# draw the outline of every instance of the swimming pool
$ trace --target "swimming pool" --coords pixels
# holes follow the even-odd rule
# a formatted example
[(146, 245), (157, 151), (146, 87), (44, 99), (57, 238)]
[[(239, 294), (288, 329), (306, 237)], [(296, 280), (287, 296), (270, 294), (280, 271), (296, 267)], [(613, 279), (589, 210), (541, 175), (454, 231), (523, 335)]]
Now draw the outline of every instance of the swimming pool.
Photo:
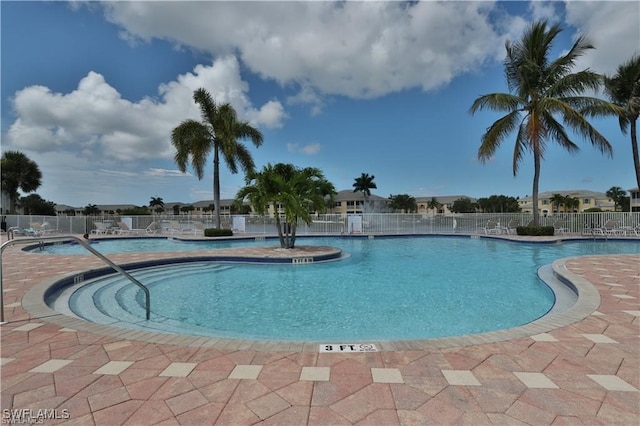
[[(337, 262), (303, 265), (222, 265), (215, 263), (195, 263), (156, 267), (133, 272), (151, 291), (152, 320), (144, 321), (143, 299), (137, 288), (116, 277), (104, 277), (83, 286), (68, 296), (68, 308), (76, 311), (87, 305), (87, 300), (93, 300), (100, 309), (79, 315), (122, 327), (143, 327), (187, 334), (254, 340), (327, 341), (408, 340), (472, 334), (513, 327), (531, 322), (548, 312), (554, 301), (553, 292), (535, 276), (537, 269), (557, 258), (591, 254), (640, 253), (640, 245), (636, 242), (589, 241), (546, 244), (525, 244), (485, 238), (440, 237), (370, 238), (301, 238), (297, 244), (328, 245), (340, 248), (351, 256)], [(242, 244), (275, 245), (274, 241), (246, 241)], [(116, 312), (108, 319), (109, 312)]]

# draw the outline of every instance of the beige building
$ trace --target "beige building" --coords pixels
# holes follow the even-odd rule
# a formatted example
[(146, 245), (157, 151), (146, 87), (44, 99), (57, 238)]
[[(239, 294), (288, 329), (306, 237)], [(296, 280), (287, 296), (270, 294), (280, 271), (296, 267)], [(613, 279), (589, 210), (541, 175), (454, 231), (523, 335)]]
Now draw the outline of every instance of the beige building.
[[(421, 197), (417, 197), (416, 201), (418, 208), (417, 212), (420, 214), (433, 216), (438, 215), (448, 215), (452, 214), (451, 208), (452, 208), (454, 202), (460, 199), (467, 198), (473, 203), (477, 203), (477, 199), (464, 195), (455, 195), (453, 196), (439, 196)], [(433, 198), (441, 205), (438, 209), (433, 209), (427, 208)]]
[[(568, 212), (582, 212), (588, 209), (594, 208), (598, 208), (604, 211), (614, 211), (614, 203), (607, 197), (606, 193), (583, 190), (572, 190), (568, 191), (554, 191), (542, 192), (538, 194), (538, 212), (542, 214), (550, 214)], [(565, 208), (564, 204), (555, 205), (551, 200), (556, 193), (566, 197), (567, 196), (578, 199), (579, 203), (577, 208)], [(519, 204), (523, 213), (533, 213), (533, 200), (530, 195), (519, 200)]]
[(640, 212), (640, 188), (636, 187), (628, 190), (630, 194), (630, 211), (633, 212)]

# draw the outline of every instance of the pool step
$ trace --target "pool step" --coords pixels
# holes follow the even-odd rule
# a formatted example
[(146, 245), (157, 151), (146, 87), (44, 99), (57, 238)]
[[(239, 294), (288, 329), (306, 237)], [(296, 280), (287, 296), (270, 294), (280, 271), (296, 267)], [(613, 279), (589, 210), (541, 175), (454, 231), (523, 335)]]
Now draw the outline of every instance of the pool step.
[[(179, 321), (163, 317), (161, 313), (151, 312), (151, 317), (148, 322), (145, 318), (145, 303), (142, 290), (118, 274), (107, 277), (104, 277), (93, 283), (88, 283), (74, 292), (68, 299), (69, 310), (77, 316), (92, 322), (136, 329), (141, 329), (180, 333), (184, 329)], [(136, 270), (131, 275), (152, 290), (153, 286), (167, 278), (172, 277), (174, 273), (170, 268), (156, 267), (148, 269)], [(204, 270), (211, 272), (220, 272), (234, 267), (230, 265), (215, 265), (200, 263), (192, 263), (186, 273), (181, 274), (182, 277), (200, 273)], [(199, 334), (206, 335), (203, 328)], [(153, 295), (151, 305), (153, 309)]]

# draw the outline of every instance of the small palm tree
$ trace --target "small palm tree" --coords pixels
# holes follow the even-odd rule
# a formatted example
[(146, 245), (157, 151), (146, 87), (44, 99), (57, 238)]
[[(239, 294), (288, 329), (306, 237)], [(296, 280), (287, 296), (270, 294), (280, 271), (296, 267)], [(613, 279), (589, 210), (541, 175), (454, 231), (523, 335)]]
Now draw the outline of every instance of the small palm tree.
[[(525, 153), (531, 152), (534, 162), (533, 192), (533, 219), (535, 224), (539, 224), (538, 192), (541, 163), (548, 141), (554, 141), (572, 154), (580, 149), (572, 140), (564, 125), (583, 137), (603, 153), (612, 156), (613, 149), (607, 139), (590, 124), (581, 111), (594, 108), (612, 113), (619, 110), (612, 104), (594, 97), (580, 96), (587, 90), (597, 90), (601, 83), (601, 77), (592, 71), (586, 70), (572, 73), (576, 59), (594, 47), (584, 36), (579, 36), (566, 54), (552, 60), (552, 45), (561, 30), (559, 25), (548, 26), (546, 21), (531, 24), (519, 42), (506, 42), (507, 55), (504, 64), (507, 83), (510, 93), (494, 93), (481, 96), (474, 101), (470, 110), (472, 114), (485, 109), (508, 113), (491, 125), (481, 139), (478, 157), (482, 162), (490, 160), (509, 134), (516, 131), (515, 146), (512, 165), (514, 177)], [(558, 119), (562, 119), (564, 126)]]
[(564, 206), (566, 210), (566, 203), (565, 205), (566, 197), (558, 193), (554, 193), (550, 199), (557, 212), (558, 211), (560, 210), (560, 205), (564, 205)]
[(626, 196), (626, 191), (620, 187), (614, 186), (609, 189), (606, 193), (607, 197), (614, 202), (614, 211), (617, 211), (619, 206), (622, 204), (623, 200)]
[(94, 216), (99, 214), (100, 213), (100, 209), (94, 204), (88, 204), (88, 205), (84, 207), (84, 211), (83, 212), (85, 216)]
[[(312, 223), (311, 214), (315, 212), (324, 212), (326, 208), (326, 197), (332, 198), (335, 191), (333, 184), (326, 180), (322, 172), (316, 168), (310, 168), (299, 169), (290, 164), (279, 163), (273, 166), (269, 164), (260, 172), (255, 172), (247, 176), (247, 185), (238, 191), (235, 202), (240, 203), (247, 199), (258, 214), (266, 214), (271, 206), (273, 208), (274, 216), (281, 247), (289, 249), (295, 247), (296, 232), (298, 220), (302, 220), (308, 225)], [(282, 224), (281, 213), (282, 212), (285, 220)]]
[(163, 211), (164, 207), (164, 203), (162, 197), (151, 197), (151, 199), (149, 203), (149, 207), (157, 213), (159, 213)]
[(175, 161), (181, 171), (185, 173), (189, 159), (198, 179), (202, 180), (204, 172), (204, 166), (209, 153), (213, 150), (213, 190), (216, 228), (220, 228), (221, 220), (220, 211), (220, 183), (219, 179), (220, 169), (220, 156), (223, 157), (231, 173), (237, 173), (238, 162), (246, 174), (252, 172), (255, 167), (253, 159), (249, 151), (238, 139), (250, 139), (256, 147), (262, 146), (263, 137), (261, 132), (247, 122), (239, 121), (236, 112), (230, 104), (226, 103), (217, 106), (206, 89), (200, 88), (193, 93), (194, 100), (200, 107), (202, 122), (189, 119), (184, 121), (172, 131), (171, 141), (176, 149)]
[(577, 211), (580, 205), (580, 200), (578, 199), (580, 198), (567, 196), (565, 202), (565, 207), (566, 209), (570, 209), (572, 211)]
[(377, 189), (377, 186), (374, 181), (375, 177), (374, 175), (369, 175), (366, 173), (362, 173), (360, 177), (356, 178), (353, 185), (354, 189), (353, 192), (362, 192), (364, 199), (365, 206), (368, 202), (368, 198), (371, 194), (371, 189)]
[(41, 184), (42, 174), (37, 164), (28, 158), (24, 153), (17, 151), (7, 151), (2, 154), (0, 162), (1, 185), (1, 189), (8, 194), (10, 203), (9, 208), (9, 212), (15, 212), (19, 197), (18, 189), (26, 193), (35, 191)]
[(434, 197), (432, 197), (430, 201), (427, 204), (427, 208), (432, 210), (437, 213), (442, 206), (442, 204), (438, 202), (436, 198)]

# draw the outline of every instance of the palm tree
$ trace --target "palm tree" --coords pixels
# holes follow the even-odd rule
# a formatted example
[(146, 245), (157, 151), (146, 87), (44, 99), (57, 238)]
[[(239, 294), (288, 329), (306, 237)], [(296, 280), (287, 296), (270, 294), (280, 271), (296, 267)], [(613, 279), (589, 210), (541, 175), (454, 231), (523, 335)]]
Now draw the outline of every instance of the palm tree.
[[(157, 213), (159, 213), (163, 211), (164, 207), (164, 203), (162, 197), (151, 197), (151, 199), (149, 203), (149, 207)], [(154, 209), (152, 208), (157, 207)]]
[(437, 213), (438, 211), (442, 206), (442, 204), (438, 202), (436, 198), (434, 197), (432, 197), (430, 201), (427, 204), (427, 208), (433, 210)]
[[(564, 125), (583, 137), (603, 153), (612, 156), (612, 147), (605, 137), (592, 126), (581, 112), (586, 109), (596, 107), (601, 111), (618, 111), (615, 106), (603, 100), (580, 95), (585, 91), (598, 89), (601, 79), (600, 75), (588, 70), (572, 73), (576, 59), (593, 47), (584, 36), (578, 37), (567, 53), (552, 61), (551, 54), (554, 40), (562, 30), (559, 25), (548, 26), (546, 21), (531, 24), (519, 42), (506, 42), (506, 58), (504, 62), (507, 83), (510, 93), (495, 93), (483, 95), (475, 100), (470, 109), (471, 114), (486, 109), (508, 113), (493, 123), (482, 137), (478, 157), (483, 163), (492, 158), (500, 145), (510, 133), (517, 130), (512, 166), (514, 177), (526, 151), (532, 152), (534, 163), (533, 192), (532, 190), (534, 224), (539, 224), (538, 193), (541, 161), (547, 148), (547, 142), (553, 141), (571, 153), (579, 151), (579, 147), (573, 142)], [(557, 118), (562, 118), (563, 125)]]
[(618, 211), (618, 206), (622, 205), (623, 200), (626, 196), (626, 191), (621, 188), (617, 186), (612, 186), (606, 193), (607, 197), (614, 202), (614, 211)]
[[(255, 172), (247, 176), (247, 185), (238, 191), (235, 202), (240, 203), (247, 199), (259, 214), (266, 214), (271, 206), (273, 208), (274, 216), (281, 247), (289, 249), (295, 247), (296, 231), (298, 220), (302, 220), (308, 225), (312, 223), (311, 214), (315, 212), (324, 212), (326, 208), (326, 196), (331, 199), (336, 190), (319, 169), (310, 167), (299, 169), (290, 164), (279, 163), (273, 166), (269, 164), (260, 172)], [(281, 213), (283, 213), (285, 222), (281, 222)]]
[[(634, 56), (627, 62), (619, 66), (615, 75), (611, 77), (607, 76), (604, 77), (604, 84), (605, 92), (613, 104), (622, 108), (618, 114), (620, 129), (624, 135), (630, 127), (632, 151), (637, 183), (640, 189), (640, 157), (638, 149), (637, 132), (637, 121), (640, 114), (640, 54)], [(593, 115), (602, 115), (597, 112)]]
[(576, 197), (567, 196), (565, 202), (565, 208), (567, 208), (573, 211), (577, 211), (580, 205), (580, 199)]
[(557, 212), (558, 211), (560, 210), (560, 205), (564, 205), (566, 211), (566, 204), (565, 206), (566, 197), (558, 193), (554, 193), (550, 199), (551, 203), (552, 201), (552, 206), (555, 206)]
[(100, 213), (100, 209), (94, 204), (88, 204), (88, 205), (84, 207), (84, 211), (83, 212), (85, 216), (94, 216), (99, 214)]
[(15, 212), (16, 206), (19, 199), (19, 195), (18, 190), (27, 193), (35, 191), (41, 184), (42, 174), (37, 164), (28, 158), (24, 153), (17, 151), (5, 151), (0, 160), (1, 186), (2, 191), (6, 192), (9, 197), (10, 204), (9, 207), (9, 212)]
[[(371, 189), (377, 189), (377, 186), (374, 181), (375, 177), (374, 175), (369, 176), (367, 173), (362, 173), (360, 177), (356, 178), (353, 185), (354, 189), (353, 192), (360, 192), (363, 194), (365, 207), (368, 202), (368, 198), (371, 194)], [(364, 213), (364, 206), (363, 211)]]
[(219, 178), (220, 156), (223, 157), (231, 173), (237, 173), (238, 162), (246, 174), (252, 172), (255, 167), (253, 159), (249, 151), (238, 139), (250, 139), (256, 147), (261, 146), (263, 139), (262, 133), (247, 122), (239, 121), (236, 112), (230, 104), (226, 103), (217, 105), (206, 89), (200, 88), (193, 93), (194, 100), (200, 107), (202, 122), (189, 119), (184, 121), (172, 131), (171, 141), (176, 149), (175, 161), (181, 171), (185, 172), (190, 158), (191, 164), (197, 176), (201, 181), (204, 173), (204, 165), (209, 154), (213, 149), (213, 190), (216, 221), (216, 227), (220, 228), (221, 219), (220, 214), (220, 185)]

